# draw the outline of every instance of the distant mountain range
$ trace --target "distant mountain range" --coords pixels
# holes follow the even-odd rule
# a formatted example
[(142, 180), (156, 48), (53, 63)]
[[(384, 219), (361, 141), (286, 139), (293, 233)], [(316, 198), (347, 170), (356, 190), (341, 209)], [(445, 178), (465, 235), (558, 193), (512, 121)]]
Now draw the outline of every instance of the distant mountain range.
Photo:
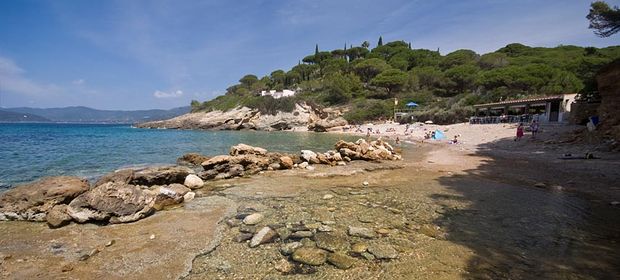
[(190, 107), (188, 106), (175, 108), (168, 110), (162, 110), (158, 109), (148, 110), (124, 111), (118, 110), (101, 110), (80, 106), (56, 108), (32, 108), (28, 107), (6, 108), (0, 108), (0, 122), (60, 122), (83, 123), (135, 123), (172, 118), (184, 114), (189, 113)]

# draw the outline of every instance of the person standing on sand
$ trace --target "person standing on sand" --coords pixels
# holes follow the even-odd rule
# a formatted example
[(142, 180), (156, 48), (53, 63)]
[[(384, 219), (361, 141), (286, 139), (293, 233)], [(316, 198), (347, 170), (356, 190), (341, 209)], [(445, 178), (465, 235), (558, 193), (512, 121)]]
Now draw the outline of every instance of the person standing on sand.
[(536, 139), (536, 135), (538, 134), (539, 129), (539, 125), (537, 121), (535, 120), (533, 120), (531, 126), (530, 124), (530, 128), (532, 133), (532, 139)]
[(524, 134), (524, 130), (523, 123), (519, 123), (518, 128), (517, 126), (516, 137), (514, 140), (514, 141), (518, 141), (522, 138)]

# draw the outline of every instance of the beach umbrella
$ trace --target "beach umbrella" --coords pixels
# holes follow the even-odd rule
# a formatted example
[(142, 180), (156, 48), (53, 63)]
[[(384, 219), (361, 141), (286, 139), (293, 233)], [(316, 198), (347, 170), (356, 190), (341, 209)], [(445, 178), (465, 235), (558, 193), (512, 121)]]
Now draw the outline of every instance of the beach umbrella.
[(415, 107), (420, 106), (416, 103), (414, 102), (410, 102), (405, 105), (408, 107)]

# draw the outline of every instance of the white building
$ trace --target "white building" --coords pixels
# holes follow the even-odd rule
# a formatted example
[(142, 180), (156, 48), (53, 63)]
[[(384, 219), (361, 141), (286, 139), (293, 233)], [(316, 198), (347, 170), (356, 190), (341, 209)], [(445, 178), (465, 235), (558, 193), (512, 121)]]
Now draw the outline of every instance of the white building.
[(263, 96), (270, 96), (274, 98), (274, 99), (278, 99), (283, 97), (287, 97), (294, 96), (296, 93), (296, 91), (286, 89), (278, 93), (276, 90), (265, 91), (261, 91), (260, 95)]

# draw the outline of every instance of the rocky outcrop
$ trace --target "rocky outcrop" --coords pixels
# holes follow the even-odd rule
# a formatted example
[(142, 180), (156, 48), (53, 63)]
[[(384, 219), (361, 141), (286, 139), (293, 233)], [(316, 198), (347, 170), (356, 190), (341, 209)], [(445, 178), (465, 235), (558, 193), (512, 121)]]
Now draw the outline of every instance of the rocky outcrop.
[(196, 153), (187, 153), (177, 159), (177, 163), (183, 165), (191, 165), (196, 166), (209, 159), (209, 157)]
[(153, 213), (155, 209), (156, 195), (152, 192), (138, 186), (121, 183), (109, 182), (100, 185), (89, 191), (80, 195), (71, 202), (67, 209), (67, 213), (76, 221), (82, 223), (92, 221), (97, 221), (115, 223), (122, 223), (135, 221)]
[(599, 129), (606, 135), (612, 138), (616, 141), (616, 145), (620, 147), (620, 115), (617, 114), (620, 112), (620, 59), (618, 59), (606, 66), (597, 74), (596, 78), (598, 86), (598, 90), (601, 97), (601, 104), (598, 110), (601, 122)]
[(336, 126), (346, 125), (348, 123), (342, 117), (342, 112), (334, 108), (318, 109), (304, 103), (295, 104), (295, 109), (291, 112), (287, 112), (279, 111), (275, 114), (264, 114), (257, 110), (244, 107), (240, 107), (227, 111), (196, 112), (187, 114), (167, 120), (150, 122), (135, 125), (142, 128), (196, 129), (225, 130), (239, 130), (246, 129), (272, 131), (275, 130), (287, 130), (302, 127), (319, 132), (326, 131)]
[(157, 185), (165, 185), (177, 183), (182, 184), (184, 183), (186, 177), (194, 172), (191, 168), (180, 166), (167, 166), (163, 167), (151, 167), (140, 170), (135, 171), (132, 178), (129, 183), (135, 185), (144, 185), (148, 186)]
[(347, 157), (353, 160), (365, 160), (369, 161), (388, 160), (400, 160), (401, 156), (397, 154), (392, 146), (386, 142), (381, 140), (372, 141), (369, 143), (362, 139), (358, 139), (355, 143), (342, 141), (342, 140), (336, 143), (335, 147), (342, 157)]
[(18, 186), (5, 192), (0, 195), (0, 220), (16, 220), (45, 221), (48, 212), (56, 205), (69, 203), (72, 199), (85, 192), (89, 189), (89, 185), (87, 181), (76, 177), (58, 176), (60, 177), (48, 177), (31, 183)]

